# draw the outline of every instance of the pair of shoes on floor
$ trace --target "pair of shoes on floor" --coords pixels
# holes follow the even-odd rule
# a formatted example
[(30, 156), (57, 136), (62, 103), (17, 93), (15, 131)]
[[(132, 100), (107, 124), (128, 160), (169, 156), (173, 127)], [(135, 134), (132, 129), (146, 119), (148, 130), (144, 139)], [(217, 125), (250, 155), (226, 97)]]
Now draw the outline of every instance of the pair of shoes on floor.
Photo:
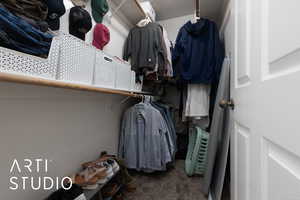
[(92, 190), (97, 188), (99, 180), (105, 179), (107, 176), (107, 169), (104, 167), (88, 167), (82, 171), (72, 176), (71, 177), (72, 183), (75, 184), (79, 185), (84, 189)]
[(82, 166), (84, 169), (90, 167), (102, 166), (107, 165), (111, 166), (112, 169), (114, 173), (118, 172), (120, 168), (117, 162), (114, 158), (115, 157), (107, 156), (102, 156), (102, 157), (96, 160), (90, 162), (84, 163), (83, 162)]
[(98, 177), (97, 184), (101, 185), (106, 183), (118, 172), (120, 168), (118, 164), (114, 159), (110, 158), (102, 158), (95, 161), (90, 162), (82, 164), (83, 168), (86, 169), (92, 168), (93, 169), (105, 169), (105, 175)]

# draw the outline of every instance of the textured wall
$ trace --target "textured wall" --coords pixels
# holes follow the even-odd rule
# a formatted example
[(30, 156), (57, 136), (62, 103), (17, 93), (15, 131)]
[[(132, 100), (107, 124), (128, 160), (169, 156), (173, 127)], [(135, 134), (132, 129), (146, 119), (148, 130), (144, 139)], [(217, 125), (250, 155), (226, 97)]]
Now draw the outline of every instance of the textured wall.
[(193, 18), (193, 15), (185, 15), (187, 16), (183, 16), (175, 18), (165, 20), (161, 21), (158, 21), (158, 23), (162, 25), (166, 30), (168, 34), (169, 39), (174, 42), (176, 41), (176, 38), (179, 30), (185, 23)]

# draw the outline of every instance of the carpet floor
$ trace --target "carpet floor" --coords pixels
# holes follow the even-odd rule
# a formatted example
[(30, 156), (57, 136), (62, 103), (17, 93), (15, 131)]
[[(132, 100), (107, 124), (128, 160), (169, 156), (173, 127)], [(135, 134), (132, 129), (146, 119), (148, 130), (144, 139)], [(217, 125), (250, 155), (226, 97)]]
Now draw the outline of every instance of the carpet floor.
[(150, 174), (140, 173), (134, 173), (132, 174), (138, 187), (136, 191), (132, 193), (125, 194), (125, 199), (128, 200), (208, 200), (201, 192), (201, 177), (189, 177), (185, 174), (184, 167), (184, 161), (180, 160), (176, 161), (175, 168), (167, 172)]

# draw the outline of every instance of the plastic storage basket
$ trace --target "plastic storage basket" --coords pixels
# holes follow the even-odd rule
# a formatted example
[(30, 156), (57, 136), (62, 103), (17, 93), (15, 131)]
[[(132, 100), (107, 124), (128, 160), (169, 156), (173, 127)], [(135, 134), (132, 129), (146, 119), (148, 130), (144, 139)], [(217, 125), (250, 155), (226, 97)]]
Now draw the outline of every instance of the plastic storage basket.
[(52, 41), (51, 46), (48, 57), (46, 59), (12, 50), (6, 48), (0, 47), (0, 71), (3, 72), (19, 74), (50, 79), (55, 79), (56, 77), (58, 61), (59, 56), (60, 38), (55, 36)]
[(209, 140), (209, 134), (198, 127), (195, 128), (191, 129), (190, 130), (188, 150), (188, 151), (185, 163), (185, 170), (188, 176), (192, 176), (196, 174), (199, 175), (203, 175), (206, 169), (207, 163), (207, 152)]
[(74, 37), (74, 36), (61, 33), (61, 40), (60, 57), (59, 62), (58, 75), (57, 79), (60, 80), (77, 83), (81, 83), (91, 85), (93, 81), (93, 77), (95, 58), (95, 48), (87, 44), (79, 39)]

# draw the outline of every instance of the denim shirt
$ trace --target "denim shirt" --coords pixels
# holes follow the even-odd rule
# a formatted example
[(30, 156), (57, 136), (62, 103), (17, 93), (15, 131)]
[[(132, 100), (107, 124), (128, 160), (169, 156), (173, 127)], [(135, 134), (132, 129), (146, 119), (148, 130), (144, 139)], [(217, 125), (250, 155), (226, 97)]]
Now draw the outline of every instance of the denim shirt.
[(119, 157), (124, 159), (127, 167), (131, 169), (135, 169), (139, 171), (161, 171), (166, 170), (166, 164), (172, 161), (172, 156), (171, 152), (169, 148), (167, 136), (170, 134), (167, 126), (165, 121), (160, 112), (153, 107), (149, 104), (145, 103), (139, 103), (127, 110), (124, 115), (123, 118), (121, 129), (119, 145)]

